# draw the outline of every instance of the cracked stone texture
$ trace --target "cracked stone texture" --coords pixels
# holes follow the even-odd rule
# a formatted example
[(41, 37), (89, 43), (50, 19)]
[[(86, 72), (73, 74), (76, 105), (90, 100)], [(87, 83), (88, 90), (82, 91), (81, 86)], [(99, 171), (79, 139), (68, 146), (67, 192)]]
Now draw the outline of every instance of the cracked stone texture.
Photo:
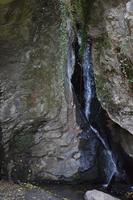
[(117, 129), (112, 137), (117, 138), (117, 139), (126, 153), (127, 153), (129, 157), (133, 157), (133, 135), (132, 137), (133, 131), (133, 1), (124, 1), (118, 0), (100, 1), (96, 0), (93, 4), (90, 11), (90, 18), (88, 22), (88, 33), (92, 36), (93, 40), (93, 57), (95, 78), (97, 90), (97, 94), (102, 106), (107, 112), (110, 118), (119, 125), (124, 129)]
[(0, 107), (0, 118), (1, 132), (0, 136), (1, 142), (1, 175), (12, 179), (33, 181), (69, 179), (77, 173), (80, 166), (79, 160), (80, 156), (78, 146), (79, 142), (77, 136), (79, 129), (76, 123), (75, 116), (75, 109), (73, 105), (73, 100), (70, 82), (71, 74), (72, 70), (69, 64), (70, 69), (66, 70), (67, 62), (67, 44), (66, 21), (65, 16), (61, 16), (60, 6), (58, 0), (45, 1), (31, 0), (25, 1), (21, 0), (7, 1), (0, 0), (0, 98), (1, 102)]
[(94, 41), (93, 51), (94, 69), (96, 81), (98, 97), (102, 105), (108, 113), (111, 119), (132, 134), (133, 134), (133, 1), (112, 1), (105, 2), (95, 1), (92, 8), (94, 15), (90, 14), (91, 18), (89, 24), (89, 34), (93, 37)]

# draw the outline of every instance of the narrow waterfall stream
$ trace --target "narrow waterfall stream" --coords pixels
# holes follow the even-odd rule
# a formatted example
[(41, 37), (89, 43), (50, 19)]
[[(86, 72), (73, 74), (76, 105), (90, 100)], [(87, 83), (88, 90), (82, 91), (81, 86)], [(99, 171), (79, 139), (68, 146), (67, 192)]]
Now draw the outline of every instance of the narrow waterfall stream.
[(83, 65), (82, 63), (83, 71), (84, 88), (84, 102), (85, 100), (84, 112), (87, 119), (88, 120), (89, 120), (91, 112), (91, 104), (93, 97), (94, 99), (95, 93), (95, 89), (93, 73), (92, 69), (92, 65), (91, 50), (92, 46), (91, 48), (92, 43), (91, 45), (91, 40), (89, 40), (86, 49), (83, 56)]
[(118, 174), (120, 172), (118, 172), (116, 163), (114, 158), (113, 157), (111, 150), (110, 150), (104, 140), (100, 135), (99, 133), (94, 127), (90, 126), (90, 127), (97, 136), (99, 140), (100, 140), (107, 152), (108, 158), (108, 167), (106, 171), (107, 178), (107, 182), (103, 185), (106, 187), (109, 185), (113, 177), (114, 176)]
[[(92, 56), (91, 48), (92, 50), (92, 44), (91, 40), (89, 40), (86, 49), (83, 56), (83, 71), (84, 81), (84, 85), (85, 91), (84, 89), (85, 106), (85, 110), (84, 110), (87, 120), (89, 120), (91, 112), (91, 102), (95, 95), (96, 95), (95, 88), (93, 73), (92, 64), (92, 59), (91, 54)], [(117, 166), (114, 158), (113, 157), (112, 153), (108, 146), (104, 140), (100, 135), (99, 131), (91, 125), (90, 126), (91, 130), (95, 133), (97, 137), (100, 141), (103, 146), (107, 152), (108, 160), (108, 167), (106, 170), (107, 182), (106, 180), (105, 186), (108, 186), (110, 183), (114, 175), (118, 174)]]
[[(91, 133), (95, 134), (100, 143), (103, 147), (103, 148), (106, 153), (106, 166), (104, 170), (105, 176), (106, 176), (106, 180), (104, 184), (105, 187), (107, 187), (115, 176), (119, 175), (119, 173), (117, 167), (116, 161), (111, 150), (109, 145), (107, 141), (104, 137), (101, 136), (101, 134), (94, 125), (90, 124), (92, 123), (90, 122), (94, 120), (93, 119), (91, 120), (91, 115), (93, 112), (93, 107), (92, 102), (93, 100), (96, 96), (96, 91), (94, 78), (92, 64), (92, 42), (90, 38), (88, 41), (87, 47), (85, 49), (83, 56), (81, 67), (82, 67), (83, 75), (84, 93), (83, 95), (84, 99), (84, 107), (83, 111), (87, 121), (88, 121), (89, 131), (86, 132), (88, 133), (92, 132)], [(92, 116), (95, 118), (98, 116)], [(103, 134), (106, 136), (106, 133)], [(90, 165), (89, 163), (88, 161), (88, 165)], [(94, 114), (97, 115), (97, 113)], [(94, 147), (95, 149), (95, 144)], [(79, 42), (80, 44), (80, 41)], [(93, 141), (92, 142), (93, 144)]]

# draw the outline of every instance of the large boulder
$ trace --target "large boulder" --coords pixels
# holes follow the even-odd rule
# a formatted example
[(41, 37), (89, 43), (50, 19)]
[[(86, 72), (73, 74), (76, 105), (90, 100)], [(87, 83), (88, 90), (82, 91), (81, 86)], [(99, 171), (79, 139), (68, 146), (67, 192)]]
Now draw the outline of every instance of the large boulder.
[(102, 1), (100, 2), (96, 0), (92, 7), (90, 12), (96, 13), (94, 15), (90, 13), (89, 33), (92, 37), (94, 41), (93, 48), (93, 52), (94, 70), (98, 97), (103, 107), (108, 113), (111, 119), (132, 134), (133, 134), (133, 55), (133, 48), (132, 44), (133, 38), (133, 1), (119, 1)]
[[(112, 133), (113, 139), (120, 144), (125, 153), (131, 158), (133, 157), (132, 144), (133, 138), (132, 133), (133, 135), (133, 44), (133, 1), (124, 1), (119, 0), (99, 1), (95, 0), (88, 9), (90, 9), (89, 18), (87, 24), (87, 28), (88, 34), (92, 37), (93, 41), (93, 58), (94, 70), (97, 93), (98, 98), (102, 106), (107, 112), (110, 118), (114, 123), (112, 123), (112, 128), (109, 123), (108, 125)], [(119, 126), (115, 125), (118, 124)]]
[(78, 172), (80, 165), (79, 159), (80, 155), (78, 147), (79, 143), (77, 136), (79, 129), (76, 122), (75, 109), (73, 102), (72, 92), (70, 82), (72, 70), (72, 65), (67, 65), (67, 42), (68, 44), (66, 25), (65, 10), (63, 17), (60, 8), (60, 2), (55, 0), (49, 1), (27, 0), (29, 1), (17, 0), (11, 2), (2, 0), (0, 3), (0, 97), (1, 101), (0, 112), (0, 124), (1, 132), (0, 136), (1, 148), (0, 156), (1, 164), (1, 175), (12, 179), (41, 181), (42, 180), (49, 180), (68, 179)]

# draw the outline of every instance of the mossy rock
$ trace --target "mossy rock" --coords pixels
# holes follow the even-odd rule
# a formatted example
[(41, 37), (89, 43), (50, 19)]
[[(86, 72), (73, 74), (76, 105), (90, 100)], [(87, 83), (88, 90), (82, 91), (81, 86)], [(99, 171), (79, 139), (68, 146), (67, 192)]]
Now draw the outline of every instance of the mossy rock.
[(0, 6), (2, 4), (3, 5), (13, 2), (15, 0), (0, 0)]
[(16, 135), (15, 138), (14, 145), (18, 152), (22, 152), (20, 151), (24, 152), (28, 150), (29, 150), (29, 149), (33, 143), (33, 137), (32, 133), (28, 133), (24, 135)]

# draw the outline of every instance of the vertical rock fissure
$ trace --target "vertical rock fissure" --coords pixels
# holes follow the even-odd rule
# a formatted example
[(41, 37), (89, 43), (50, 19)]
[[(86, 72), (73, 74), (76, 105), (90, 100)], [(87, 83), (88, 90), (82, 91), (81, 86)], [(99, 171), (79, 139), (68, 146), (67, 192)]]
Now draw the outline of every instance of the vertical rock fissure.
[[(81, 172), (90, 171), (93, 175), (93, 171), (102, 171), (103, 177), (99, 177), (99, 173), (94, 179), (99, 182), (100, 178), (106, 187), (108, 186), (114, 177), (120, 177), (118, 166), (117, 168), (117, 161), (110, 146), (107, 136), (108, 135), (102, 126), (100, 128), (99, 123), (102, 112), (101, 111), (102, 109), (97, 99), (96, 94), (95, 84), (92, 65), (92, 40), (89, 38), (88, 40), (82, 56), (79, 56), (80, 42), (80, 38), (76, 40), (75, 48), (77, 48), (75, 51), (76, 57), (76, 61), (74, 73), (72, 78), (72, 82), (77, 100), (78, 107), (80, 118), (78, 115), (78, 121), (83, 131), (80, 135), (80, 143), (79, 147), (81, 152), (81, 168), (78, 170)], [(98, 154), (102, 159), (102, 155), (105, 163), (101, 167), (101, 160), (96, 161)], [(83, 120), (85, 122), (80, 122)]]

